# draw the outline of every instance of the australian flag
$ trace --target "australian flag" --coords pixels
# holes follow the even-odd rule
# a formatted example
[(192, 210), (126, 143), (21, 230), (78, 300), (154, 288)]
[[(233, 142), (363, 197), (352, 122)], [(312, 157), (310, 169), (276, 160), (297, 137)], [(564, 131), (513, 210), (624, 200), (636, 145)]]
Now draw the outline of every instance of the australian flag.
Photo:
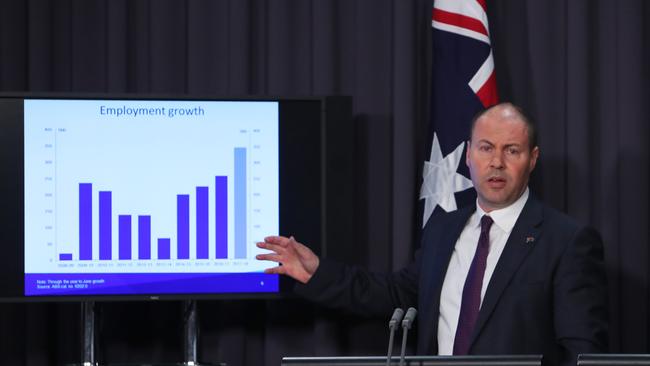
[(465, 150), (470, 131), (470, 123), (473, 116), (481, 110), (498, 102), (494, 64), (489, 34), (486, 0), (434, 0), (432, 14), (432, 89), (430, 139), (431, 143), (429, 157), (423, 168), (423, 181), (419, 198), (424, 200), (423, 227), (434, 211), (452, 211), (476, 199), (465, 161)]

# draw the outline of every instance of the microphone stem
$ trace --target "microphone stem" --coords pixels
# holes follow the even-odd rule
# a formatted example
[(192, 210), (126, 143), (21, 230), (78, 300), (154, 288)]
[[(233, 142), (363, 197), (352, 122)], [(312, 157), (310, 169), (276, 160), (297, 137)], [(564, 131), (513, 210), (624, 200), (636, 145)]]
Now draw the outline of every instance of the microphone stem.
[(389, 342), (387, 356), (386, 366), (390, 366), (393, 348), (394, 337), (395, 329), (396, 328), (392, 327), (390, 329)]
[(404, 366), (405, 357), (406, 347), (407, 335), (408, 331), (408, 327), (403, 327), (403, 333), (401, 350), (400, 361), (399, 365), (402, 366)]

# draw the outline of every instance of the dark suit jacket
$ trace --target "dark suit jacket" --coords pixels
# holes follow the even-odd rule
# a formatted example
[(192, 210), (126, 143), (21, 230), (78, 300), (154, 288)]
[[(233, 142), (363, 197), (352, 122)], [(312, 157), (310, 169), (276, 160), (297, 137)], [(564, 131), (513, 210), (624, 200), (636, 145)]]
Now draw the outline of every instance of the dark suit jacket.
[[(510, 235), (490, 281), (482, 303), (469, 354), (544, 354), (545, 364), (574, 364), (579, 353), (598, 353), (607, 351), (607, 295), (602, 242), (597, 232), (591, 228), (580, 226), (567, 216), (540, 203), (531, 194)], [(328, 260), (322, 260), (317, 271), (307, 285), (298, 285), (296, 291), (304, 297), (322, 304), (363, 314), (390, 317), (393, 308), (415, 306), (418, 310), (418, 354), (437, 354), (437, 329), (441, 288), (456, 241), (475, 208), (471, 206), (439, 217), (427, 224), (423, 233), (422, 245), (410, 266), (391, 274), (379, 274)]]

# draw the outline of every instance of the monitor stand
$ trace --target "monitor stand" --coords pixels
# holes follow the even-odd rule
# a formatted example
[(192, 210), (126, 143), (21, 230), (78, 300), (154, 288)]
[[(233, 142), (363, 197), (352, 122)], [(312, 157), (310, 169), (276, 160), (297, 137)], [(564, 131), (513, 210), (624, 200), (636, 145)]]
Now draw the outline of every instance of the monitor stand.
[(184, 366), (198, 366), (197, 357), (197, 342), (198, 338), (197, 315), (197, 305), (195, 300), (185, 300), (183, 303), (183, 312), (184, 334)]
[[(200, 363), (197, 361), (198, 339), (198, 318), (197, 305), (195, 300), (187, 300), (183, 302), (184, 341), (183, 349), (184, 359), (182, 363), (161, 363), (157, 365), (190, 366), (225, 366), (225, 363), (211, 364)], [(95, 303), (92, 301), (85, 301), (81, 303), (82, 309), (82, 323), (83, 327), (82, 332), (83, 341), (82, 352), (82, 362), (79, 366), (99, 366), (95, 359)], [(145, 363), (149, 366), (155, 366), (155, 364)], [(133, 366), (140, 364), (133, 363)]]
[(82, 334), (83, 339), (82, 352), (82, 366), (97, 366), (95, 359), (94, 347), (95, 343), (95, 313), (94, 308), (95, 304), (94, 301), (85, 301), (81, 303), (82, 327), (83, 325)]

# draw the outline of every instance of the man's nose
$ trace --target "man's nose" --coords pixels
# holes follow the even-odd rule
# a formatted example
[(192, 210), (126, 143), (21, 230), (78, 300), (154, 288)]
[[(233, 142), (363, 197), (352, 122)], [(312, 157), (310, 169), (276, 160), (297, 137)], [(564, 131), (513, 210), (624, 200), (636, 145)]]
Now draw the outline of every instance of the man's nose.
[(501, 169), (504, 167), (503, 156), (500, 152), (495, 152), (492, 156), (490, 162), (490, 167), (496, 169)]

